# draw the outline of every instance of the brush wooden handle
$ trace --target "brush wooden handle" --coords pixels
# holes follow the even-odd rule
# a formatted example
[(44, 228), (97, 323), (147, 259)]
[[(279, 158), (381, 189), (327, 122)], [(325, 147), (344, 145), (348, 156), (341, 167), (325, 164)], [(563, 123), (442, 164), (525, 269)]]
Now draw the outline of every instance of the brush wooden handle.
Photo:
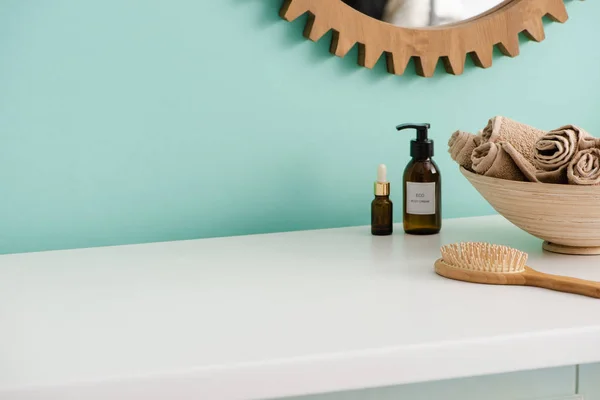
[(548, 289), (558, 291), (582, 295), (595, 298), (600, 298), (600, 282), (589, 281), (576, 278), (554, 275), (544, 273), (536, 271), (526, 266), (526, 270), (522, 275), (525, 279), (525, 285), (539, 287)]

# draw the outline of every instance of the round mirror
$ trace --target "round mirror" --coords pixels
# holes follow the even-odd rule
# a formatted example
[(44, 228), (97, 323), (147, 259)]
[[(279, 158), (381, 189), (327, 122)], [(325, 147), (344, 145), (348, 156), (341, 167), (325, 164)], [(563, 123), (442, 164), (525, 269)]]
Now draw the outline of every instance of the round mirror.
[(304, 35), (315, 42), (332, 30), (330, 52), (342, 58), (356, 45), (358, 46), (358, 64), (371, 69), (384, 54), (388, 72), (399, 75), (403, 74), (409, 61), (413, 58), (417, 74), (428, 77), (433, 76), (440, 59), (448, 73), (458, 75), (463, 73), (466, 57), (470, 56), (477, 67), (488, 68), (493, 64), (493, 50), (495, 46), (505, 55), (512, 57), (519, 55), (519, 34), (523, 33), (531, 40), (542, 41), (545, 37), (542, 19), (547, 16), (557, 22), (565, 22), (568, 17), (563, 0), (452, 0), (284, 0), (280, 12), (281, 17), (288, 21), (295, 20), (304, 14), (308, 15)]
[(460, 22), (482, 14), (500, 4), (504, 0), (340, 0), (356, 10), (375, 19), (397, 26), (413, 28), (419, 28), (449, 24)]

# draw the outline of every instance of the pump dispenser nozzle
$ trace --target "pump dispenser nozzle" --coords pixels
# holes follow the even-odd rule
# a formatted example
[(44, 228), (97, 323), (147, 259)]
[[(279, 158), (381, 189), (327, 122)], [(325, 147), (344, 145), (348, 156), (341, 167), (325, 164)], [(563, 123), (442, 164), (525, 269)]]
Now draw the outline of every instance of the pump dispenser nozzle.
[(433, 157), (434, 153), (434, 145), (433, 141), (428, 138), (428, 131), (430, 127), (430, 123), (425, 123), (421, 124), (406, 124), (398, 125), (396, 128), (398, 131), (406, 129), (416, 129), (417, 133), (416, 140), (411, 140), (411, 147), (410, 154), (412, 158), (420, 159), (424, 159), (428, 158)]

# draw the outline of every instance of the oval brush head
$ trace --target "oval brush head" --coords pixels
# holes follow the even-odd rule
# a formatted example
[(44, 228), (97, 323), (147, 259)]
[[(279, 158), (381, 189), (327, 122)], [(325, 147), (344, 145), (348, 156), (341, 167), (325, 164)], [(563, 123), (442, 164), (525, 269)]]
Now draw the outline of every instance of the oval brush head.
[(534, 286), (558, 291), (579, 294), (600, 299), (600, 283), (574, 278), (547, 274), (533, 270), (525, 265), (528, 257), (527, 253), (506, 246), (474, 242), (468, 242), (446, 245), (441, 247), (442, 258), (435, 262), (435, 269), (436, 273), (446, 278), (468, 282), (484, 284)]
[(528, 256), (527, 253), (518, 250), (507, 246), (478, 242), (468, 242), (445, 245), (441, 247), (442, 261), (449, 266), (462, 269), (482, 272), (503, 273), (520, 273), (524, 272)]

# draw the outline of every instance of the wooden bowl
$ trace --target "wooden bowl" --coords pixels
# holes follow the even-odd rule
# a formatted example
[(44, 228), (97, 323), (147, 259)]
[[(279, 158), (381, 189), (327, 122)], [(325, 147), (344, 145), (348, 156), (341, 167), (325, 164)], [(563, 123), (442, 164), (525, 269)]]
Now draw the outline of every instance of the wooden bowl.
[(585, 186), (550, 184), (512, 181), (488, 177), (473, 173), (461, 167), (461, 172), (484, 198), (488, 201), (495, 210), (519, 228), (545, 241), (543, 245), (544, 249), (553, 252), (568, 254), (600, 254), (600, 186)]

